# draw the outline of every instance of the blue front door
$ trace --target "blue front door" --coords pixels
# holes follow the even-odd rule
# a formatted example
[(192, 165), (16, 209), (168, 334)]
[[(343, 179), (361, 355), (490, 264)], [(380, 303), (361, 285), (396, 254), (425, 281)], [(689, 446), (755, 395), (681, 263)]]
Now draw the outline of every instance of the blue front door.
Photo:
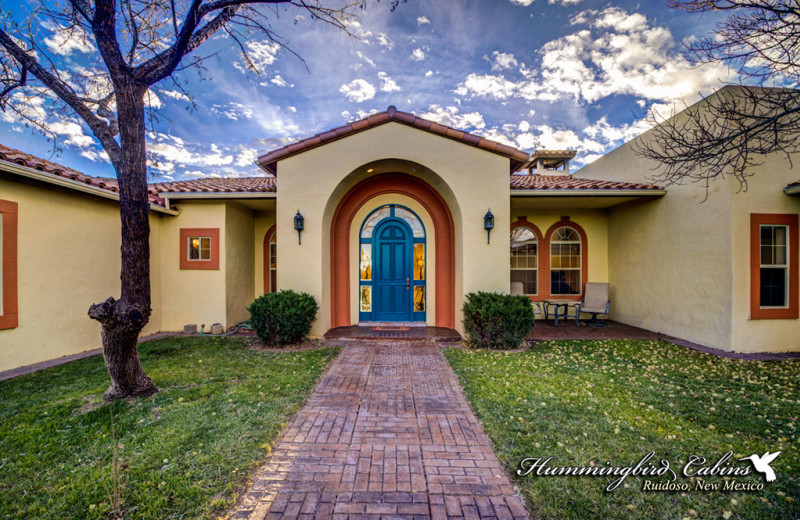
[(412, 249), (413, 239), (411, 229), (404, 221), (393, 219), (387, 219), (380, 223), (373, 234), (373, 250), (375, 254), (374, 285), (374, 303), (373, 316), (376, 321), (411, 321), (413, 308), (411, 283), (413, 258)]

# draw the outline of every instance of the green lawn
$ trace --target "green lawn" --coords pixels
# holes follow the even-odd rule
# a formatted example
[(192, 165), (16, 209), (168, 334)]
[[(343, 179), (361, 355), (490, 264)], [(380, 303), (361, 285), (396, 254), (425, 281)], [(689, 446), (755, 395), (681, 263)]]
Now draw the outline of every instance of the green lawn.
[(106, 519), (112, 515), (106, 487), (111, 485), (112, 452), (111, 411), (113, 415), (119, 464), (129, 466), (122, 473), (125, 518), (155, 519), (208, 517), (229, 506), (253, 467), (263, 460), (277, 434), (301, 404), (338, 350), (330, 348), (292, 352), (258, 352), (236, 339), (196, 338), (166, 338), (140, 346), (142, 364), (161, 391), (151, 398), (102, 406), (101, 399), (109, 378), (100, 355), (0, 383), (0, 518), (29, 519)]
[[(729, 360), (657, 341), (555, 341), (535, 344), (530, 351), (510, 353), (454, 349), (445, 352), (506, 468), (520, 486), (532, 517), (543, 519), (631, 518), (654, 519), (714, 518), (753, 519), (800, 519), (800, 365), (797, 361), (767, 362)], [(759, 473), (740, 478), (743, 482), (764, 483), (764, 490), (751, 492), (711, 491), (643, 492), (644, 477), (628, 477), (618, 489), (607, 493), (607, 477), (568, 477), (516, 476), (519, 461), (526, 457), (557, 457), (551, 466), (604, 466), (608, 460), (617, 466), (632, 465), (651, 450), (656, 452), (655, 460), (666, 459), (679, 474), (677, 482), (698, 485), (679, 473), (692, 453), (715, 460), (731, 449), (737, 458), (779, 450), (783, 452), (772, 464), (778, 480), (766, 484)], [(706, 477), (705, 482), (725, 483), (720, 477)], [(745, 467), (750, 463), (734, 460), (735, 465)]]

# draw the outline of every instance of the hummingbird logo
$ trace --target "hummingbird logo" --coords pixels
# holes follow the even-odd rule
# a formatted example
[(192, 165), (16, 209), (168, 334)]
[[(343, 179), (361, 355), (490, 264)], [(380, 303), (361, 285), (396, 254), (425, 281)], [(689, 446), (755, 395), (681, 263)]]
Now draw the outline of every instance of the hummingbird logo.
[(781, 452), (779, 451), (774, 453), (766, 452), (761, 456), (754, 454), (750, 456), (739, 459), (742, 460), (750, 460), (756, 471), (764, 474), (767, 482), (772, 482), (776, 480), (776, 474), (770, 466), (770, 464)]

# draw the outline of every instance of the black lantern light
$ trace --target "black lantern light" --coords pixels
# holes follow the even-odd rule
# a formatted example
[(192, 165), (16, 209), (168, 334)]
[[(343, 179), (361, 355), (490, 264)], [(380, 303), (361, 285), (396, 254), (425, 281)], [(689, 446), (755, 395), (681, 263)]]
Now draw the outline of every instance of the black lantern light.
[(494, 217), (489, 208), (484, 217), (484, 228), (487, 232), (487, 244), (491, 243), (490, 242), (490, 233), (494, 226)]
[(298, 244), (301, 244), (301, 233), (304, 228), (304, 218), (298, 210), (294, 218), (294, 228), (298, 233)]

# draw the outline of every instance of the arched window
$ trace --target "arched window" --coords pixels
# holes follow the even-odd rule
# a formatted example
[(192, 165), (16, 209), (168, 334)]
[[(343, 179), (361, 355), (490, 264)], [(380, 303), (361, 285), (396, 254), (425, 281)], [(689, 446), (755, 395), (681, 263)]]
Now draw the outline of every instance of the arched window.
[(550, 237), (550, 294), (554, 296), (567, 295), (581, 295), (582, 281), (581, 277), (582, 267), (582, 244), (580, 234), (572, 227), (562, 226), (555, 230)]
[(512, 290), (515, 284), (522, 284), (522, 295), (539, 295), (539, 267), (538, 263), (539, 257), (539, 241), (536, 233), (531, 229), (522, 225), (519, 225), (511, 229), (510, 246), (511, 278)]

